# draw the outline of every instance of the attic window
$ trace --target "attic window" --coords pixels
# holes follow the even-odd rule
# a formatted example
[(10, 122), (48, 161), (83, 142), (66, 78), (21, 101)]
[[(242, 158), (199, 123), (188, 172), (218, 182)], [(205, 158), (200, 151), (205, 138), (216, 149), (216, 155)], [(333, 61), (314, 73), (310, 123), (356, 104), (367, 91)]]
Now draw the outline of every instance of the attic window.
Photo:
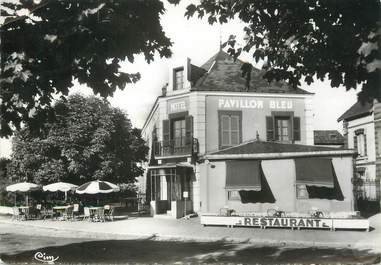
[(179, 90), (183, 89), (184, 72), (184, 68), (182, 67), (174, 69), (173, 80), (173, 90)]

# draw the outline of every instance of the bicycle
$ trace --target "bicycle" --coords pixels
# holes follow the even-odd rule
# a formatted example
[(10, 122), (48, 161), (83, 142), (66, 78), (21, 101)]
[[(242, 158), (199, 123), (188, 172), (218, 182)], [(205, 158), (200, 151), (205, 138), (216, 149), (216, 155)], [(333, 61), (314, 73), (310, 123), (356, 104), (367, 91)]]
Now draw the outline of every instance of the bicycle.
[(311, 217), (318, 218), (324, 218), (325, 216), (324, 212), (318, 209), (312, 209), (308, 212)]
[(286, 217), (286, 212), (284, 211), (272, 208), (271, 208), (267, 210), (267, 216), (278, 217)]

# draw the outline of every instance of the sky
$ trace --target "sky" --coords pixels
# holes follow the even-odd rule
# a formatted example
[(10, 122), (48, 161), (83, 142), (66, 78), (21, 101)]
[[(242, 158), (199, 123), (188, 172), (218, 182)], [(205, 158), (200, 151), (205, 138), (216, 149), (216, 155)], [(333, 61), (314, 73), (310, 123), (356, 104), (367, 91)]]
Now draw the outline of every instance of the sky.
[[(189, 20), (184, 17), (185, 8), (189, 1), (182, 1), (182, 4), (175, 6), (165, 3), (166, 10), (165, 14), (161, 17), (161, 23), (166, 34), (170, 38), (173, 43), (172, 51), (174, 55), (169, 59), (163, 59), (156, 55), (154, 62), (146, 63), (143, 56), (136, 56), (133, 64), (126, 62), (122, 64), (122, 71), (133, 72), (140, 72), (141, 76), (141, 80), (134, 84), (129, 84), (122, 90), (118, 90), (109, 100), (112, 106), (120, 108), (126, 112), (131, 120), (133, 126), (141, 128), (157, 96), (161, 95), (161, 88), (167, 83), (169, 67), (171, 60), (189, 57), (192, 64), (199, 66), (205, 62), (219, 50), (220, 40), (226, 41), (231, 34), (236, 35), (239, 43), (243, 43), (243, 25), (239, 20), (235, 20), (223, 25), (216, 24), (212, 26), (207, 23), (206, 19), (191, 18)], [(329, 80), (323, 82), (317, 81), (309, 86), (306, 84), (302, 84), (301, 88), (314, 93), (313, 101), (314, 109), (314, 130), (335, 129), (341, 131), (341, 124), (337, 123), (337, 118), (356, 102), (357, 92), (353, 90), (347, 92), (344, 87), (334, 88), (330, 87)], [(91, 89), (83, 85), (75, 83), (74, 87), (70, 89), (70, 93), (81, 93), (85, 95), (92, 95)], [(11, 152), (11, 145), (8, 140), (0, 139), (0, 156), (8, 156)], [(242, 59), (250, 62), (250, 54), (245, 54)]]

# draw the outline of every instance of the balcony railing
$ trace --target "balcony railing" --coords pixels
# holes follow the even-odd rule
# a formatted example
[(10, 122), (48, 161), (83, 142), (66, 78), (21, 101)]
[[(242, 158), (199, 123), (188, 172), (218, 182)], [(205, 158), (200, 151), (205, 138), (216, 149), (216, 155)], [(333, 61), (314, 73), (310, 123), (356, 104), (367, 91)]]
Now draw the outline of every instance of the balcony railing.
[(198, 141), (196, 138), (190, 137), (181, 137), (165, 141), (160, 141), (154, 142), (154, 153), (155, 157), (179, 156), (185, 156), (189, 155), (190, 156), (198, 152)]

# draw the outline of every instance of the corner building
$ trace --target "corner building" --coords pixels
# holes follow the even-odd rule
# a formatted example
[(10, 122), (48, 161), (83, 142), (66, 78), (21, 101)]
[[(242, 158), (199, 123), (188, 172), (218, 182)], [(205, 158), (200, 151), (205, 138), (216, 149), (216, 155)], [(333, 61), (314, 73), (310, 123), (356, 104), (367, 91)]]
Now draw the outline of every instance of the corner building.
[(200, 67), (192, 65), (189, 59), (175, 63), (170, 67), (168, 84), (154, 104), (143, 127), (142, 133), (150, 148), (149, 161), (146, 172), (146, 194), (150, 202), (151, 215), (179, 218), (191, 212), (204, 213), (217, 213), (227, 207), (238, 212), (265, 211), (270, 208), (277, 208), (285, 211), (302, 212), (314, 207), (327, 211), (353, 211), (353, 196), (351, 180), (353, 173), (353, 151), (334, 148), (313, 146), (314, 137), (312, 124), (313, 112), (311, 101), (313, 94), (298, 88), (291, 88), (287, 84), (279, 82), (268, 83), (263, 77), (263, 72), (257, 69), (252, 69), (249, 82), (241, 76), (241, 68), (244, 63), (234, 59), (221, 50)]

